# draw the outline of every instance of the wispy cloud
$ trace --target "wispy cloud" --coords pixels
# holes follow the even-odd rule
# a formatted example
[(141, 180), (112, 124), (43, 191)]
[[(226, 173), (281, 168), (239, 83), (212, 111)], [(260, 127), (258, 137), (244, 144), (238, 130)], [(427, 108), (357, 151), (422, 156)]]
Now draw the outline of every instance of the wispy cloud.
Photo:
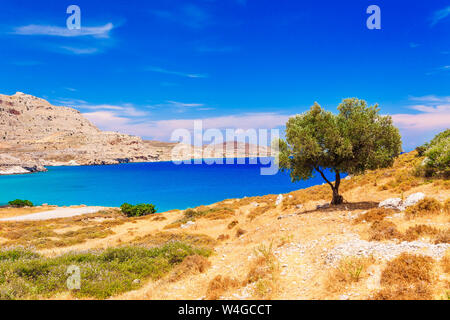
[(411, 96), (410, 95), (409, 100), (414, 101), (418, 101), (425, 102), (430, 104), (437, 103), (450, 103), (450, 97), (445, 96), (427, 95), (425, 96), (419, 96), (421, 97)]
[(113, 111), (116, 116), (130, 117), (134, 118), (135, 117), (139, 118), (140, 117), (146, 117), (150, 115), (149, 111), (140, 110), (142, 109), (137, 109), (134, 105), (130, 104), (126, 104), (122, 105), (80, 105), (76, 107), (78, 109), (82, 111), (91, 110), (92, 112), (85, 114), (92, 116), (96, 114), (102, 114)]
[(184, 109), (189, 108), (197, 108), (202, 107), (205, 105), (201, 103), (185, 103), (174, 101), (168, 101), (169, 105), (170, 105), (176, 108), (184, 110)]
[[(193, 130), (194, 119), (176, 119), (153, 121), (148, 119), (136, 120), (121, 116), (113, 111), (98, 111), (100, 112), (83, 113), (88, 119), (103, 130), (122, 132), (147, 138), (169, 141), (173, 132), (178, 129), (182, 129)], [(203, 120), (203, 129), (242, 129), (244, 130), (265, 128), (268, 129), (284, 126), (289, 116), (276, 113), (246, 113), (227, 116), (223, 116), (199, 119), (197, 120)]]
[(410, 97), (412, 104), (406, 107), (412, 111), (407, 113), (400, 113), (391, 115), (395, 124), (400, 130), (404, 144), (405, 150), (411, 150), (431, 139), (434, 135), (443, 130), (450, 128), (450, 96), (446, 96), (426, 95), (428, 96), (416, 97)]
[(446, 96), (441, 97), (434, 95), (428, 95), (430, 96), (416, 97), (411, 97), (410, 101), (418, 101), (423, 103), (409, 106), (411, 110), (419, 111), (415, 113), (394, 114), (392, 117), (396, 125), (403, 129), (411, 131), (420, 132), (431, 130), (440, 130), (448, 128), (450, 125), (450, 97)]
[(79, 30), (70, 30), (65, 27), (45, 25), (28, 25), (24, 26), (16, 27), (12, 33), (17, 35), (32, 36), (43, 36), (66, 37), (84, 37), (88, 36), (96, 38), (109, 38), (109, 34), (111, 30), (113, 30), (114, 26), (112, 23), (108, 23), (102, 26), (90, 27), (83, 27)]
[(99, 113), (102, 114), (105, 112), (114, 112), (116, 116), (121, 116), (134, 118), (135, 117), (146, 117), (150, 115), (150, 112), (141, 109), (132, 104), (127, 103), (120, 105), (101, 104), (99, 105), (90, 104), (84, 100), (78, 99), (73, 99), (60, 98), (52, 100), (57, 104), (74, 108), (83, 112), (87, 112), (87, 114), (95, 114)]
[(433, 26), (437, 24), (444, 19), (450, 16), (450, 6), (447, 6), (446, 8), (439, 10), (435, 12), (434, 13), (431, 19), (431, 26)]
[(433, 71), (426, 73), (426, 75), (431, 75), (447, 71), (450, 71), (450, 65), (445, 65), (437, 68)]
[(153, 72), (161, 73), (164, 74), (173, 75), (190, 78), (206, 78), (207, 76), (208, 75), (193, 73), (188, 73), (170, 70), (165, 69), (163, 68), (151, 66), (152, 67), (147, 67), (146, 70)]
[(199, 6), (192, 4), (188, 4), (183, 6), (176, 8), (170, 11), (166, 10), (156, 10), (152, 11), (152, 14), (161, 19), (169, 21), (172, 23), (178, 23), (193, 29), (199, 29), (211, 24), (213, 20), (210, 15), (206, 10)]
[(101, 51), (97, 48), (80, 48), (65, 46), (61, 46), (60, 48), (73, 54), (80, 55), (85, 55), (94, 54), (99, 52)]

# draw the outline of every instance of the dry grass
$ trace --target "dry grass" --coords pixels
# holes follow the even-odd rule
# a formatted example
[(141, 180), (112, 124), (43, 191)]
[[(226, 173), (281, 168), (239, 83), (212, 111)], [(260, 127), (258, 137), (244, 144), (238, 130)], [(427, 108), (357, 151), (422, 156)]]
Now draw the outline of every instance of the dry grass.
[(241, 228), (238, 228), (236, 231), (236, 237), (238, 238), (247, 233), (247, 231)]
[(12, 208), (0, 208), (0, 218), (7, 218), (19, 216), (36, 213), (48, 211), (52, 209), (51, 207), (30, 207), (18, 208), (14, 208), (10, 207)]
[(162, 221), (167, 220), (167, 218), (161, 215), (158, 215), (151, 220), (153, 221)]
[(234, 210), (228, 207), (222, 207), (220, 206), (212, 208), (204, 206), (201, 206), (194, 209), (189, 209), (185, 210), (182, 218), (175, 221), (165, 226), (164, 229), (173, 229), (178, 228), (189, 221), (194, 221), (201, 218), (212, 220), (221, 220), (229, 218), (234, 216), (235, 214)]
[[(6, 239), (6, 241), (2, 243), (2, 247), (21, 246), (38, 249), (60, 248), (82, 243), (92, 239), (101, 239), (113, 234), (112, 227), (125, 223), (128, 220), (114, 211), (109, 212), (102, 212), (95, 214), (77, 217), (47, 221), (8, 222), (0, 224), (0, 237)], [(63, 231), (69, 226), (72, 230), (68, 231)]]
[(248, 219), (251, 221), (255, 219), (255, 218), (264, 214), (274, 208), (274, 204), (270, 204), (262, 206), (263, 205), (261, 205), (251, 210), (251, 211), (248, 215)]
[(446, 215), (450, 215), (450, 198), (446, 199), (446, 200), (443, 206), (444, 212)]
[(447, 249), (446, 255), (442, 258), (441, 263), (442, 269), (443, 267), (444, 272), (450, 274), (450, 248), (448, 251)]
[(269, 246), (261, 245), (255, 249), (255, 253), (256, 259), (252, 263), (246, 278), (243, 282), (244, 285), (255, 283), (255, 294), (258, 298), (269, 299), (278, 291), (277, 284), (279, 269), (279, 263), (273, 252), (273, 242)]
[(364, 221), (367, 222), (372, 222), (384, 220), (385, 217), (393, 213), (395, 211), (394, 210), (383, 208), (374, 208), (365, 213), (360, 215), (355, 219), (355, 223), (360, 223)]
[(439, 214), (441, 213), (442, 205), (439, 201), (433, 198), (427, 197), (426, 197), (414, 205), (409, 207), (405, 210), (405, 216), (408, 218), (412, 218), (422, 216), (434, 215)]
[(432, 287), (433, 275), (432, 273), (434, 260), (430, 257), (404, 253), (387, 263), (387, 264), (381, 275), (381, 281), (382, 289), (374, 295), (373, 299), (378, 300), (427, 300), (432, 298)]
[(372, 298), (374, 300), (429, 300), (433, 298), (431, 291), (426, 284), (419, 283), (413, 286), (407, 287), (409, 286), (402, 286), (394, 288), (385, 288), (377, 292)]
[(230, 278), (230, 277), (218, 275), (212, 280), (210, 282), (207, 289), (206, 295), (206, 299), (211, 300), (217, 300), (225, 293), (229, 290), (231, 289), (235, 289), (240, 287), (240, 284), (238, 280)]
[(336, 293), (340, 293), (347, 289), (349, 285), (351, 285), (358, 282), (362, 279), (368, 277), (367, 271), (368, 267), (372, 265), (376, 260), (372, 257), (348, 257), (341, 260), (338, 267), (334, 269), (330, 272), (326, 281), (326, 289), (331, 292)]
[(450, 189), (450, 180), (448, 179), (439, 179), (434, 181), (434, 185), (440, 188), (441, 189), (446, 190)]
[[(283, 204), (283, 210), (291, 209), (300, 204), (303, 205), (308, 202), (311, 201), (327, 200), (331, 200), (332, 195), (330, 187), (326, 185), (320, 185), (305, 189), (299, 190), (291, 193), (284, 199)], [(343, 186), (341, 187), (344, 189), (346, 188)], [(345, 184), (343, 181), (343, 185)]]
[(195, 234), (179, 232), (175, 233), (165, 232), (158, 232), (154, 234), (149, 234), (144, 236), (140, 236), (134, 239), (131, 243), (136, 244), (144, 244), (148, 246), (159, 246), (171, 242), (181, 242), (198, 247), (213, 248), (217, 243), (214, 239), (209, 236), (202, 234)]
[(433, 227), (426, 225), (415, 225), (415, 226), (408, 228), (404, 233), (402, 237), (403, 240), (408, 241), (414, 241), (424, 236), (435, 236), (439, 234), (440, 232), (439, 230)]
[(232, 229), (240, 223), (236, 220), (233, 220), (235, 221), (230, 222), (227, 227), (227, 228), (231, 230)]
[(434, 242), (435, 244), (444, 243), (450, 243), (450, 228), (447, 228), (449, 229), (439, 231), (439, 233), (437, 233), (434, 239), (435, 240)]
[(217, 241), (225, 241), (230, 239), (230, 235), (226, 234), (222, 234), (218, 236)]
[(422, 184), (423, 183), (423, 179), (416, 176), (413, 169), (404, 169), (396, 171), (394, 178), (387, 183), (379, 187), (379, 191), (386, 190), (390, 190), (396, 193), (405, 192), (409, 190)]
[(369, 239), (372, 241), (378, 241), (395, 239), (399, 239), (403, 236), (402, 235), (397, 229), (395, 224), (387, 221), (381, 220), (382, 221), (377, 221), (373, 222), (369, 230)]
[(176, 282), (189, 275), (193, 275), (203, 273), (211, 266), (211, 262), (205, 257), (200, 255), (193, 255), (186, 257), (183, 261), (172, 273), (169, 277), (169, 282)]

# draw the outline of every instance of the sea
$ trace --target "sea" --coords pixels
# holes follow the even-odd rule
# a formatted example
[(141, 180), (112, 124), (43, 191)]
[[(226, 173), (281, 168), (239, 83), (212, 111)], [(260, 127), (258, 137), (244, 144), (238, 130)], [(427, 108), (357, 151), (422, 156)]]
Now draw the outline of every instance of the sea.
[[(269, 166), (263, 161), (251, 161), (247, 159), (238, 164), (237, 160), (232, 164), (221, 164), (208, 162), (179, 164), (169, 162), (137, 163), (97, 166), (70, 166), (48, 167), (48, 171), (44, 172), (22, 175), (0, 176), (0, 205), (6, 205), (10, 200), (19, 199), (30, 200), (36, 205), (48, 204), (61, 206), (80, 205), (117, 207), (124, 203), (136, 204), (143, 203), (153, 203), (159, 212), (169, 211), (175, 209), (184, 209), (201, 205), (206, 205), (228, 199), (286, 193), (296, 190), (325, 183), (319, 175), (308, 180), (292, 183), (288, 172), (279, 172), (273, 175), (261, 175), (261, 168)], [(330, 171), (326, 171), (327, 178), (334, 180), (334, 176)]]

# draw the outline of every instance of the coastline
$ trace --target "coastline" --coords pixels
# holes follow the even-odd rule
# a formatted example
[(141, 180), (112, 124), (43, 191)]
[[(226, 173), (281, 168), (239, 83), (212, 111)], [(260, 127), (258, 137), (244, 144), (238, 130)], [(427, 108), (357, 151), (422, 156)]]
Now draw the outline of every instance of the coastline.
[(236, 160), (239, 159), (249, 159), (274, 158), (270, 156), (248, 156), (238, 157), (217, 157), (195, 158), (191, 158), (171, 160), (166, 160), (134, 161), (118, 161), (114, 163), (105, 163), (83, 164), (79, 164), (76, 162), (70, 161), (67, 163), (58, 163), (42, 165), (38, 165), (33, 167), (29, 167), (13, 165), (0, 165), (0, 177), (3, 176), (19, 175), (30, 174), (48, 171), (47, 167), (71, 167), (94, 166), (110, 166), (123, 164), (142, 163), (165, 163), (174, 162), (195, 161), (202, 160), (203, 163), (206, 160), (214, 160), (221, 159), (225, 160), (232, 159)]

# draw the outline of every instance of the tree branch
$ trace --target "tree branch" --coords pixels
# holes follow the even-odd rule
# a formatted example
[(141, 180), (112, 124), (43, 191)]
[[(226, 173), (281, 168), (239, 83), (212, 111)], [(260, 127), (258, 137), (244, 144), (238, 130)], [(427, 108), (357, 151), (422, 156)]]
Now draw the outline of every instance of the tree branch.
[(335, 182), (335, 188), (338, 192), (339, 188), (341, 182), (341, 179), (340, 172), (337, 170), (335, 170), (336, 179)]
[(315, 170), (319, 172), (324, 180), (330, 185), (333, 190), (335, 189), (335, 188), (332, 183), (328, 180), (324, 174), (318, 167), (314, 167)]

